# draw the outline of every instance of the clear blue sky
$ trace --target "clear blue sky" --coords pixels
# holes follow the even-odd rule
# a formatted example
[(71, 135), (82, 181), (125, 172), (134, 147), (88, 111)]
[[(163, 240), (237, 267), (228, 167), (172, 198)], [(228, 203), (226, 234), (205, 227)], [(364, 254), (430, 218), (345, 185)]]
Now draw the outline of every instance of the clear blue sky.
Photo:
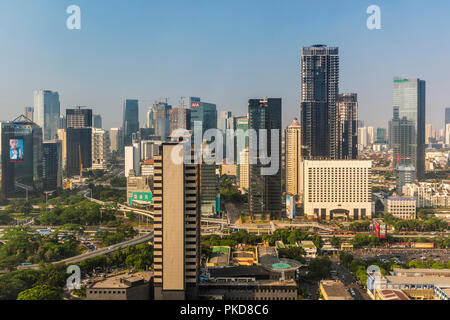
[[(168, 97), (171, 104), (176, 105), (180, 96), (200, 96), (204, 101), (216, 103), (219, 110), (230, 110), (239, 115), (246, 114), (248, 98), (280, 96), (283, 100), (283, 118), (285, 126), (295, 116), (299, 117), (300, 73), (300, 47), (319, 43), (340, 47), (340, 92), (358, 92), (360, 107), (359, 117), (370, 125), (385, 127), (392, 113), (392, 80), (393, 76), (419, 77), (427, 81), (427, 122), (443, 128), (444, 107), (450, 107), (450, 23), (449, 18), (450, 4), (449, 0), (347, 0), (343, 1), (263, 0), (61, 0), (0, 0), (0, 120), (9, 120), (21, 113), (24, 107), (33, 104), (32, 92), (36, 89), (59, 90), (62, 110), (75, 105), (93, 106), (94, 112), (102, 114), (105, 127), (120, 126), (122, 119), (122, 103), (125, 98), (140, 98), (141, 122), (149, 105), (156, 99)], [(71, 4), (80, 5), (82, 14), (82, 30), (73, 31), (66, 29), (66, 8)], [(366, 27), (366, 9), (371, 3), (381, 6), (382, 30), (369, 31)]]

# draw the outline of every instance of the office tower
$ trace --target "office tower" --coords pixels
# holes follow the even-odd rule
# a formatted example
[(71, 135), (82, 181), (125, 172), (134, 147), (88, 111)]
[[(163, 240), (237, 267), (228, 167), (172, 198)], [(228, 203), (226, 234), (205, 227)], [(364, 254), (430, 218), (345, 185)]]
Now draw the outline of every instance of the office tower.
[(106, 166), (108, 155), (108, 137), (106, 131), (102, 129), (94, 128), (92, 130), (92, 170), (107, 170), (107, 164)]
[(375, 134), (374, 127), (369, 127), (371, 126), (367, 127), (367, 136), (368, 144), (372, 145), (375, 141)]
[(286, 131), (286, 141), (285, 145), (286, 149), (286, 191), (288, 195), (294, 196), (298, 196), (297, 202), (301, 201), (301, 190), (302, 186), (301, 175), (302, 174), (301, 169), (302, 164), (301, 151), (301, 127), (296, 117), (293, 121), (287, 128)]
[(155, 135), (160, 137), (161, 140), (164, 141), (169, 137), (171, 133), (170, 128), (170, 114), (173, 107), (164, 102), (156, 102), (153, 107), (154, 112), (153, 110), (155, 129)]
[(376, 143), (379, 144), (385, 144), (386, 142), (386, 129), (384, 128), (377, 128), (377, 136)]
[(239, 168), (240, 174), (239, 179), (240, 185), (240, 189), (243, 191), (248, 191), (249, 187), (249, 149), (247, 146), (245, 149), (241, 151), (240, 156), (240, 162), (237, 167)]
[[(226, 158), (227, 152), (227, 130), (234, 130), (235, 128), (234, 117), (232, 116), (232, 112), (226, 111), (221, 111), (217, 119), (217, 129), (221, 130), (221, 131), (223, 135), (223, 146), (222, 150), (224, 157), (225, 158)], [(234, 148), (234, 144), (233, 146), (229, 146)]]
[[(92, 127), (92, 109), (87, 109), (87, 107), (78, 106), (73, 109), (67, 109), (66, 112), (66, 127), (69, 128), (87, 128)], [(86, 109), (81, 109), (84, 108)]]
[(125, 177), (128, 177), (130, 173), (130, 170), (133, 170), (136, 176), (138, 176), (142, 173), (140, 172), (141, 150), (141, 144), (136, 142), (130, 146), (126, 146), (125, 149)]
[[(234, 155), (234, 162), (239, 165), (240, 155), (243, 150), (248, 147), (249, 140), (248, 133), (248, 116), (241, 117), (235, 117), (234, 122), (236, 125), (236, 129), (234, 142), (235, 146)], [(238, 165), (236, 172), (237, 177), (238, 181), (240, 178), (240, 166)]]
[(78, 176), (82, 176), (82, 172), (84, 169), (88, 169), (92, 167), (92, 128), (66, 128), (66, 142), (67, 162), (67, 166), (66, 168), (68, 177)]
[(61, 142), (62, 154), (62, 165), (63, 169), (66, 168), (67, 162), (67, 137), (66, 130), (64, 129), (58, 129), (57, 132), (57, 140)]
[(415, 142), (412, 147), (413, 147), (410, 163), (416, 168), (417, 179), (423, 179), (424, 175), (425, 165), (425, 108), (426, 82), (416, 78), (412, 79), (394, 78), (393, 102), (393, 106), (398, 107), (399, 117), (401, 120), (404, 116), (407, 120), (412, 122), (414, 128)]
[(67, 125), (66, 116), (61, 114), (59, 118), (58, 130), (59, 129), (66, 129), (67, 127)]
[(403, 187), (403, 186), (413, 183), (416, 179), (416, 171), (413, 165), (401, 164), (396, 167), (396, 189), (397, 193), (402, 193)]
[(327, 160), (304, 160), (304, 208), (305, 216), (310, 220), (328, 220), (339, 217), (343, 217), (349, 219), (356, 219), (371, 218), (372, 214), (371, 189), (371, 175), (372, 161), (362, 160), (341, 160), (337, 161)]
[(357, 136), (358, 144), (358, 151), (362, 151), (366, 148), (368, 144), (368, 140), (367, 127), (358, 127), (358, 138)]
[(122, 128), (123, 132), (124, 146), (130, 146), (132, 143), (132, 137), (133, 133), (136, 133), (139, 129), (139, 111), (138, 100), (131, 100), (127, 99), (124, 103), (123, 120), (123, 126)]
[[(415, 125), (414, 121), (410, 121), (404, 115), (400, 120), (399, 115), (399, 108), (394, 106), (393, 110), (392, 129), (392, 137), (393, 159), (393, 168), (397, 169), (401, 165), (412, 165), (415, 169), (414, 164), (416, 163), (417, 149), (417, 144)], [(417, 170), (414, 171), (417, 173)]]
[(154, 274), (155, 300), (171, 300), (196, 299), (197, 284), (199, 280), (200, 253), (200, 208), (199, 204), (200, 190), (200, 172), (199, 165), (191, 164), (185, 164), (181, 161), (175, 162), (172, 156), (173, 150), (178, 147), (176, 143), (167, 142), (162, 144), (159, 156), (155, 157), (154, 176)]
[(55, 138), (57, 131), (59, 122), (60, 114), (60, 105), (59, 96), (58, 92), (54, 92), (46, 90), (41, 90), (37, 91), (34, 91), (34, 117), (33, 121), (42, 128), (43, 132), (43, 140), (51, 140)]
[(121, 128), (111, 128), (110, 131), (110, 152), (113, 153), (118, 153), (122, 154), (123, 150), (123, 137)]
[(439, 129), (439, 134), (438, 139), (439, 141), (443, 141), (445, 144), (445, 129)]
[(450, 123), (448, 123), (447, 125), (446, 123), (445, 132), (445, 144), (448, 146), (446, 147), (450, 146)]
[(34, 108), (32, 107), (25, 107), (24, 112), (24, 116), (28, 119), (32, 121), (34, 121)]
[[(249, 211), (251, 215), (260, 214), (264, 215), (267, 214), (274, 216), (280, 217), (283, 209), (282, 204), (281, 167), (280, 169), (281, 161), (281, 110), (282, 102), (280, 98), (268, 98), (264, 99), (249, 99), (249, 130), (255, 130), (255, 135), (249, 135), (249, 147), (250, 151), (249, 158), (250, 165), (249, 178)], [(262, 137), (259, 130), (266, 130), (267, 143), (263, 143), (266, 148), (266, 154), (271, 156), (272, 162), (268, 165), (263, 165), (261, 161), (265, 159), (259, 157), (263, 151), (260, 148)], [(273, 132), (270, 130), (278, 130), (278, 149), (275, 154), (271, 154), (272, 144), (272, 136)], [(269, 168), (267, 167), (278, 168), (277, 173), (272, 175), (262, 175), (262, 168)], [(256, 155), (251, 152), (252, 148), (258, 151)]]
[(310, 158), (336, 158), (336, 101), (339, 91), (339, 49), (322, 45), (315, 45), (311, 47), (302, 48), (301, 67), (301, 110), (302, 138), (305, 149), (305, 157)]
[(425, 142), (426, 144), (430, 144), (431, 142), (432, 135), (433, 129), (431, 124), (427, 124), (426, 126), (425, 133)]
[(146, 114), (146, 123), (145, 127), (148, 128), (155, 128), (154, 117), (153, 110), (153, 106), (154, 105), (150, 106), (149, 107)]
[(53, 141), (45, 141), (42, 148), (43, 150), (43, 191), (55, 191), (62, 188), (63, 180), (63, 170), (62, 147), (62, 143), (58, 140)]
[(100, 114), (93, 114), (93, 127), (95, 128), (102, 129), (102, 118)]
[(175, 108), (170, 111), (170, 132), (172, 135), (172, 132), (178, 129), (182, 129), (191, 130), (191, 111), (190, 109), (180, 108)]
[(336, 152), (336, 158), (341, 159), (356, 159), (358, 154), (357, 146), (358, 142), (358, 130), (357, 124), (358, 110), (357, 93), (345, 93), (338, 95), (336, 110), (337, 115), (336, 132), (337, 141), (336, 144), (337, 151)]
[[(209, 129), (213, 129), (217, 128), (217, 112), (216, 105), (210, 103), (202, 102), (200, 98), (190, 97), (191, 117), (191, 129), (194, 130), (194, 122), (201, 122), (202, 134), (202, 139), (205, 132)], [(195, 137), (192, 138), (195, 139)]]
[(2, 195), (6, 198), (23, 198), (34, 193), (42, 190), (42, 148), (43, 136), (42, 129), (28, 119), (21, 116), (10, 122), (6, 123), (2, 123), (1, 137), (2, 151)]

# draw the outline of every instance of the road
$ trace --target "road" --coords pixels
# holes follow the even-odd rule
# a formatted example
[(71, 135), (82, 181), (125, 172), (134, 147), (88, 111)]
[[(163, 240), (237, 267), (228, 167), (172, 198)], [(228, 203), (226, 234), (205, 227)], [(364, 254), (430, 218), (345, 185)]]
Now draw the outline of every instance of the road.
[[(75, 264), (87, 259), (93, 258), (97, 256), (107, 254), (124, 248), (153, 240), (153, 232), (146, 234), (146, 235), (129, 240), (114, 245), (81, 255), (58, 261), (51, 263), (52, 264), (58, 264), (62, 263), (67, 264)], [(25, 269), (38, 269), (39, 265), (35, 264), (35, 265), (24, 266), (20, 266), (17, 268), (18, 270)]]
[(356, 295), (352, 295), (355, 300), (371, 300), (367, 293), (361, 287), (357, 282), (357, 278), (345, 267), (338, 263), (337, 258), (331, 258), (332, 264), (332, 270), (336, 271), (337, 276), (347, 289), (353, 288)]

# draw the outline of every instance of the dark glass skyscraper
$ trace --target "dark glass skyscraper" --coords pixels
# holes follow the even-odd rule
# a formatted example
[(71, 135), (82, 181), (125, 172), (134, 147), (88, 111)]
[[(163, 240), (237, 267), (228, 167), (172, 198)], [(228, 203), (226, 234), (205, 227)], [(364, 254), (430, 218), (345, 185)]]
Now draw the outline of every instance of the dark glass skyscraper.
[(47, 141), (43, 143), (43, 185), (44, 191), (54, 191), (62, 187), (62, 146), (61, 141), (55, 140), (57, 141)]
[[(280, 217), (282, 212), (282, 197), (281, 174), (281, 114), (282, 101), (278, 98), (270, 98), (266, 99), (249, 99), (249, 121), (248, 128), (256, 131), (256, 136), (249, 134), (249, 147), (254, 148), (258, 151), (258, 155), (250, 153), (249, 159), (250, 163), (249, 170), (249, 211), (251, 215), (258, 214), (269, 214), (274, 217)], [(268, 165), (263, 165), (260, 160), (261, 150), (259, 150), (259, 141), (261, 138), (259, 130), (266, 129), (267, 135), (267, 152), (272, 158), (272, 161), (278, 162), (278, 169), (277, 173), (273, 175), (261, 175), (261, 168), (277, 165), (275, 162)], [(272, 129), (278, 129), (278, 142), (279, 148), (276, 155), (270, 154), (272, 146)]]
[(92, 166), (92, 128), (67, 128), (66, 134), (66, 138), (67, 166), (66, 165), (68, 177), (79, 176), (82, 170), (82, 169), (91, 168)]
[(123, 130), (124, 146), (128, 146), (132, 144), (132, 137), (133, 133), (136, 133), (139, 129), (139, 113), (138, 100), (129, 100), (129, 99), (124, 102), (123, 121)]
[(194, 126), (195, 122), (202, 122), (202, 136), (208, 129), (217, 128), (217, 110), (216, 105), (211, 103), (201, 102), (200, 98), (190, 97), (191, 119), (191, 129), (194, 130)]
[(357, 125), (358, 105), (356, 93), (351, 93), (349, 94), (339, 94), (337, 102), (337, 116), (336, 118), (337, 122), (336, 127), (337, 145), (336, 143), (337, 148), (336, 159), (357, 159), (358, 152), (357, 147), (357, 134), (358, 130)]
[(76, 108), (72, 109), (67, 109), (66, 112), (66, 127), (69, 128), (81, 128), (92, 127), (92, 109), (89, 109), (86, 107), (77, 106)]
[[(415, 167), (418, 179), (422, 179), (424, 177), (425, 165), (425, 123), (426, 105), (425, 107), (426, 82), (417, 78), (413, 79), (402, 78), (394, 77), (393, 106), (398, 108), (398, 113), (400, 121), (404, 118), (412, 123), (415, 137), (414, 144), (410, 146), (411, 150), (409, 155), (410, 160), (406, 160), (404, 164), (409, 164)], [(392, 135), (396, 135), (393, 131)]]
[(304, 157), (309, 159), (320, 158), (328, 158), (332, 159), (337, 158), (336, 115), (336, 101), (339, 90), (339, 52), (338, 48), (330, 47), (323, 45), (315, 45), (311, 47), (306, 47), (302, 49), (301, 63), (301, 106), (302, 138), (304, 149)]
[(23, 198), (35, 192), (42, 191), (42, 147), (43, 137), (42, 128), (25, 118), (20, 117), (11, 122), (3, 123), (1, 132), (2, 154), (2, 195), (6, 198)]

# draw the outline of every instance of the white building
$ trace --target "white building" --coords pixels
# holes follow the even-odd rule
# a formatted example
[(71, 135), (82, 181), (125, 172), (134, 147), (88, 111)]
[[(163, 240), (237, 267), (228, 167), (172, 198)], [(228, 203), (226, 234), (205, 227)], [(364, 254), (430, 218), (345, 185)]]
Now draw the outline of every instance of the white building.
[(248, 190), (249, 186), (249, 149), (247, 146), (240, 154), (240, 165), (239, 163), (240, 171), (240, 187), (241, 191)]
[(140, 161), (141, 156), (140, 155), (141, 152), (140, 147), (140, 143), (135, 143), (131, 146), (126, 146), (125, 149), (125, 176), (128, 177), (129, 175), (130, 170), (134, 170), (136, 176), (140, 176), (141, 174)]
[(108, 139), (106, 131), (102, 129), (93, 128), (92, 135), (92, 170), (106, 170), (107, 168), (106, 164), (108, 156)]
[(414, 197), (416, 201), (417, 208), (432, 207), (439, 207), (446, 208), (450, 207), (450, 181), (443, 181), (440, 183), (435, 183), (417, 182), (405, 185), (402, 190), (404, 195), (410, 197)]
[(317, 219), (328, 220), (338, 217), (345, 217), (351, 219), (371, 218), (372, 214), (371, 187), (371, 175), (372, 161), (368, 160), (304, 160), (304, 211), (308, 219)]
[(416, 199), (407, 197), (389, 197), (386, 201), (387, 206), (386, 207), (386, 212), (390, 213), (396, 218), (404, 220), (416, 219)]
[(123, 139), (122, 132), (121, 128), (111, 128), (109, 133), (110, 135), (110, 152), (121, 152), (123, 148)]

